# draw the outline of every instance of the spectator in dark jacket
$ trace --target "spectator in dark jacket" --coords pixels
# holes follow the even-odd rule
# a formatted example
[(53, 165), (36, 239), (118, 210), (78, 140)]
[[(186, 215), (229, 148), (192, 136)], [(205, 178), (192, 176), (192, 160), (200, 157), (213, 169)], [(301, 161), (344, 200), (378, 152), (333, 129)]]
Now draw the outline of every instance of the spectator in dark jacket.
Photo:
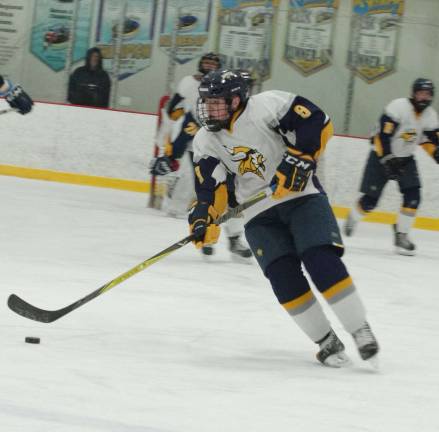
[(80, 105), (108, 108), (111, 83), (109, 75), (102, 67), (102, 54), (99, 48), (94, 47), (89, 49), (86, 56), (86, 62), (85, 66), (78, 67), (70, 76), (68, 90), (68, 101), (73, 104)]

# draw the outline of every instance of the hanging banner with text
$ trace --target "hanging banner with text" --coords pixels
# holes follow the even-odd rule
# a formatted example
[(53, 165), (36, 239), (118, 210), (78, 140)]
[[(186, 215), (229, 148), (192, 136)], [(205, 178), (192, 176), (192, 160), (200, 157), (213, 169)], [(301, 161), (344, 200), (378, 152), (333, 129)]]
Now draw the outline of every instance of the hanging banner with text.
[(27, 17), (30, 12), (31, 6), (27, 0), (3, 0), (0, 4), (0, 70), (2, 75), (9, 77), (14, 81), (21, 79), (21, 75), (24, 47), (28, 33), (26, 27), (27, 22)]
[(276, 0), (271, 1), (251, 0), (221, 0), (218, 15), (219, 22), (218, 41), (218, 51), (225, 67), (235, 69), (244, 69), (250, 72), (255, 79), (263, 81), (269, 78), (271, 65), (274, 12), (274, 8), (277, 4)]
[[(201, 56), (206, 50), (211, 19), (212, 7), (212, 0), (186, 0), (182, 2), (178, 0), (165, 0), (164, 3), (160, 34), (160, 47), (169, 55), (175, 51), (175, 61), (180, 64), (184, 64), (193, 59)], [(173, 40), (176, 45), (173, 47)]]
[(347, 66), (359, 76), (370, 84), (395, 70), (399, 31), (404, 10), (404, 0), (353, 0), (353, 11), (350, 42)]
[[(31, 35), (31, 52), (54, 71), (59, 71), (65, 68), (67, 49), (72, 36), (72, 22), (74, 14), (75, 1), (70, 2), (55, 0), (36, 0), (34, 12), (33, 23)], [(83, 59), (89, 46), (91, 23), (93, 12), (94, 0), (79, 0), (79, 5), (77, 19), (74, 30), (74, 43), (72, 53), (72, 61), (75, 62)]]
[(339, 0), (289, 0), (288, 9), (288, 19), (287, 23), (284, 53), (284, 60), (291, 64), (304, 75), (308, 75), (330, 64), (332, 57), (332, 47), (336, 13), (339, 6)]
[[(119, 62), (119, 80), (122, 80), (150, 66), (151, 62), (152, 44), (157, 5), (157, 0), (128, 0), (121, 37), (122, 38)], [(96, 36), (97, 46), (101, 49), (104, 60), (104, 68), (110, 72), (113, 67), (113, 60), (115, 56), (116, 48), (117, 31), (121, 16), (123, 4), (118, 0), (102, 0)]]

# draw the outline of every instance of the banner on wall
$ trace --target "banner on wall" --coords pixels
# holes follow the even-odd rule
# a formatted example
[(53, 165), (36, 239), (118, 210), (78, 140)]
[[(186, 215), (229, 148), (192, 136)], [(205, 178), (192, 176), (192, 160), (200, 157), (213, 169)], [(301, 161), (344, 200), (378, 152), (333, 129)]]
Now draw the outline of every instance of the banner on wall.
[(369, 84), (394, 71), (395, 69), (400, 26), (404, 10), (404, 0), (353, 0), (353, 8), (350, 43), (348, 55), (348, 67)]
[(285, 42), (284, 55), (284, 60), (292, 65), (303, 74), (306, 75), (313, 73), (330, 64), (332, 56), (332, 47), (336, 13), (339, 6), (339, 0), (289, 0), (288, 9), (288, 17)]
[[(59, 71), (65, 68), (66, 62), (66, 55), (69, 44), (72, 37), (72, 22), (74, 14), (75, 1), (45, 0), (36, 0), (34, 12), (31, 36), (31, 52), (43, 62), (55, 71)], [(93, 13), (94, 0), (79, 0), (78, 14), (74, 30), (74, 43), (72, 53), (72, 61), (76, 62), (84, 58), (89, 45), (91, 24)]]
[(218, 51), (221, 56), (223, 64), (227, 68), (248, 70), (254, 77), (260, 81), (268, 79), (270, 74), (272, 51), (272, 44), (274, 8), (279, 3), (275, 0), (268, 1), (258, 0), (221, 0), (218, 14), (219, 20), (218, 43)]
[(20, 80), (20, 73), (22, 68), (23, 48), (27, 37), (26, 24), (27, 15), (30, 11), (30, 3), (26, 0), (4, 0), (0, 2), (0, 71), (2, 75), (10, 77), (13, 80)]
[[(160, 39), (160, 46), (169, 56), (174, 50), (175, 54), (174, 60), (179, 64), (183, 64), (202, 55), (206, 51), (206, 47), (210, 27), (212, 7), (212, 0), (186, 0), (182, 2), (178, 0), (165, 0), (163, 8), (163, 13), (161, 22)], [(174, 33), (175, 35), (175, 47), (173, 47)]]
[[(120, 81), (150, 66), (151, 62), (152, 46), (157, 5), (157, 0), (128, 0), (122, 33), (122, 38), (120, 55), (119, 59), (120, 63), (118, 68)], [(96, 44), (102, 51), (104, 62), (104, 68), (111, 72), (113, 66), (113, 60), (115, 56), (117, 29), (121, 16), (123, 4), (118, 0), (102, 0), (100, 10), (96, 35)]]

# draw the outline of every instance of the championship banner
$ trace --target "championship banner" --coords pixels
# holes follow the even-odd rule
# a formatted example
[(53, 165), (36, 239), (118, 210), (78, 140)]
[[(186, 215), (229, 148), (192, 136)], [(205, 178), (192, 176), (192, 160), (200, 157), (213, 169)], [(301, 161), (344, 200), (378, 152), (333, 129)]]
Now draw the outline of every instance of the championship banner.
[(222, 62), (225, 67), (233, 69), (246, 69), (259, 81), (269, 79), (271, 65), (274, 7), (278, 4), (277, 0), (221, 0), (218, 15), (219, 22), (218, 43), (218, 52), (221, 56)]
[(160, 47), (169, 55), (174, 52), (174, 59), (178, 64), (183, 64), (195, 58), (199, 57), (206, 52), (206, 44), (208, 40), (212, 8), (212, 0), (186, 0), (182, 2), (179, 0), (165, 0), (164, 3), (160, 34)]
[(304, 75), (308, 75), (317, 71), (331, 63), (332, 53), (332, 47), (336, 13), (339, 6), (339, 0), (289, 0), (288, 9), (288, 19), (286, 33), (284, 55), (284, 60), (292, 65)]
[[(120, 81), (150, 66), (151, 62), (152, 46), (157, 5), (157, 0), (128, 0), (123, 25), (121, 37), (121, 45), (119, 57), (118, 76)], [(102, 0), (98, 21), (96, 37), (97, 46), (101, 49), (104, 59), (103, 63), (106, 70), (111, 71), (113, 67), (113, 60), (115, 57), (117, 37), (118, 37), (117, 31), (121, 18), (123, 3), (118, 0)]]
[(347, 65), (350, 69), (367, 82), (371, 83), (394, 71), (396, 62), (396, 55), (399, 36), (399, 28), (401, 23), (404, 10), (404, 0), (353, 0), (353, 11), (350, 42)]
[(0, 2), (0, 70), (2, 75), (9, 77), (14, 81), (21, 79), (20, 74), (22, 67), (22, 63), (25, 40), (27, 37), (26, 23), (28, 14), (31, 6), (27, 0), (4, 0)]
[[(36, 0), (34, 12), (33, 23), (31, 35), (31, 52), (43, 62), (56, 72), (64, 69), (66, 62), (66, 55), (69, 44), (72, 37), (72, 22), (74, 15), (75, 1), (43, 0)], [(87, 50), (89, 46), (91, 23), (93, 12), (94, 0), (79, 0), (79, 4), (77, 17), (74, 29), (74, 43), (72, 51), (72, 61), (76, 62), (84, 58)]]

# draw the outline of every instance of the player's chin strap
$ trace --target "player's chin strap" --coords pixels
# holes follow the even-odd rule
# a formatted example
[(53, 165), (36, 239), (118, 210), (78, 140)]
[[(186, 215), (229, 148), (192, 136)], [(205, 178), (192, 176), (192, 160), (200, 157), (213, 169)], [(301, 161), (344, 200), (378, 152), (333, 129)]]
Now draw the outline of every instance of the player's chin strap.
[[(191, 234), (144, 261), (82, 298), (63, 308), (56, 310), (46, 310), (33, 306), (14, 294), (10, 295), (8, 299), (8, 304), (9, 308), (18, 314), (29, 319), (46, 323), (52, 322), (73, 311), (88, 302), (113, 288), (143, 270), (174, 252), (194, 240), (195, 236)], [(271, 196), (272, 193), (270, 189), (266, 189), (243, 203), (230, 210), (216, 220), (215, 223), (220, 224), (236, 216), (243, 211), (261, 201)]]

